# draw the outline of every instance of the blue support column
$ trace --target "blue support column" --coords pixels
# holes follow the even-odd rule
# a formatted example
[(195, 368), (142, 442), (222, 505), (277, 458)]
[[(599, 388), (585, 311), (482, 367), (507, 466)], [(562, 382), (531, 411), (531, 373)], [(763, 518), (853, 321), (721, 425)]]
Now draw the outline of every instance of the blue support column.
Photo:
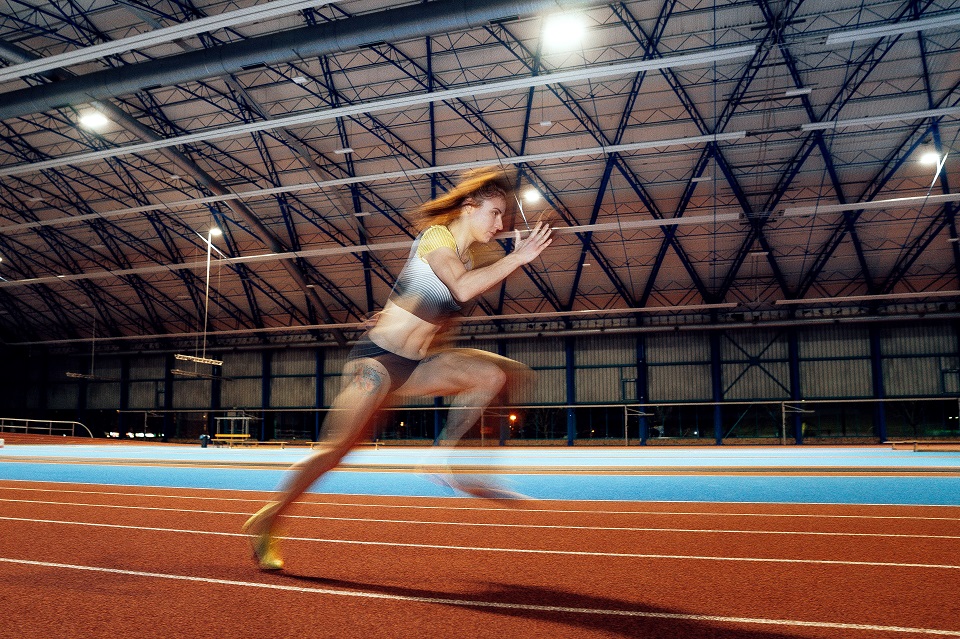
[(171, 424), (173, 397), (173, 377), (170, 371), (175, 366), (175, 362), (173, 354), (167, 354), (165, 358), (164, 377), (162, 389), (162, 401), (164, 432), (170, 432), (173, 427), (174, 437), (180, 437), (179, 424)]
[[(796, 328), (790, 328), (788, 332), (788, 346), (790, 398), (794, 402), (802, 401), (799, 356), (799, 341)], [(801, 413), (795, 412), (792, 416), (794, 428), (796, 444), (799, 445), (803, 443), (803, 417)]]
[[(120, 362), (120, 387), (119, 406), (117, 424), (117, 432), (122, 433), (127, 432), (126, 426), (128, 421), (126, 412), (129, 408), (130, 361), (129, 356), (122, 356)], [(166, 441), (167, 435), (165, 431), (162, 434), (162, 441)]]
[[(502, 409), (506, 406), (498, 405), (497, 418), (498, 440), (500, 446), (505, 446), (506, 440), (510, 438), (511, 434), (509, 426), (509, 422), (502, 413)], [(505, 340), (497, 340), (497, 353), (503, 357), (507, 357), (507, 348)], [(510, 397), (509, 388), (500, 394), (508, 403), (512, 398)]]
[(440, 437), (443, 427), (440, 416), (440, 408), (443, 406), (441, 397), (434, 397), (434, 409), (433, 413), (434, 419), (434, 446), (439, 445)]
[[(646, 342), (644, 334), (639, 334), (636, 339), (636, 395), (638, 403), (641, 405), (640, 409), (641, 413), (646, 413), (646, 405), (648, 401), (649, 392), (648, 375), (646, 355)], [(642, 414), (639, 417), (639, 445), (646, 445), (649, 434), (649, 423), (646, 415)]]
[(214, 416), (219, 412), (222, 407), (222, 366), (213, 366), (211, 369), (211, 375), (215, 378), (211, 382), (210, 410), (208, 414), (206, 431), (208, 434), (213, 432), (212, 426), (214, 422)]
[(88, 409), (88, 395), (89, 381), (86, 379), (78, 379), (78, 385), (77, 408), (77, 421), (89, 426), (90, 423)]
[[(869, 329), (869, 336), (872, 382), (874, 399), (879, 400), (885, 399), (885, 386), (883, 381), (882, 352), (878, 327), (871, 325)], [(887, 440), (887, 430), (885, 408), (884, 401), (877, 401), (874, 413), (875, 425), (875, 433), (882, 443)]]
[(325, 350), (318, 347), (315, 351), (316, 355), (315, 362), (315, 404), (316, 410), (315, 415), (314, 434), (313, 441), (319, 441), (322, 422), (320, 409), (325, 407), (325, 394), (324, 390), (325, 380)]
[(40, 418), (47, 414), (49, 408), (50, 386), (51, 382), (50, 375), (50, 357), (48, 352), (45, 350), (41, 356), (41, 369), (43, 372), (37, 407), (37, 412), (35, 417)]
[[(575, 360), (574, 339), (568, 336), (565, 340), (565, 361), (566, 383), (566, 404), (571, 405), (576, 403)], [(575, 410), (571, 407), (567, 407), (567, 446), (573, 446), (576, 439), (576, 417)]]
[(259, 438), (262, 442), (266, 440), (266, 422), (269, 414), (268, 410), (271, 404), (272, 372), (272, 351), (264, 350), (261, 354), (261, 432)]
[(723, 400), (722, 367), (720, 341), (720, 333), (717, 331), (710, 331), (711, 372), (712, 400), (714, 403), (714, 409), (713, 414), (715, 443), (718, 445), (723, 445), (723, 434), (722, 411), (720, 404)]

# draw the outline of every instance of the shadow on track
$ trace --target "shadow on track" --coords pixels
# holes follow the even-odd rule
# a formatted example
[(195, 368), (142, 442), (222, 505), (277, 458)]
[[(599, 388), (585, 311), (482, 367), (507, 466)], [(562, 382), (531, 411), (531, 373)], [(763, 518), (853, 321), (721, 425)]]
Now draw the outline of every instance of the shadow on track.
[[(292, 581), (310, 584), (315, 587), (357, 590), (392, 596), (442, 600), (477, 601), (476, 608), (492, 614), (557, 624), (631, 638), (644, 639), (796, 639), (797, 634), (784, 634), (757, 626), (691, 618), (691, 613), (648, 606), (641, 608), (637, 604), (612, 597), (600, 597), (535, 586), (508, 585), (491, 582), (477, 584), (477, 592), (472, 594), (419, 589), (301, 575), (286, 572), (277, 575), (280, 581)], [(644, 617), (619, 615), (615, 612), (595, 613), (579, 611), (584, 610), (638, 612), (651, 616)], [(497, 607), (485, 605), (489, 603), (531, 607)], [(460, 608), (472, 606), (457, 603), (448, 605)], [(551, 608), (565, 608), (578, 610), (556, 610)], [(545, 610), (532, 607), (551, 607)]]

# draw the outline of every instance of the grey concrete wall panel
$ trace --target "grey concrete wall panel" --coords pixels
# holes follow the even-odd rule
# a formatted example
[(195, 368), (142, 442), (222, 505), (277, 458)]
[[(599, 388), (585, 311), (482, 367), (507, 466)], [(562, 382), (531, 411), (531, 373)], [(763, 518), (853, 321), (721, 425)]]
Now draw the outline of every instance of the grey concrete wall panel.
[(225, 377), (232, 377), (259, 376), (262, 372), (262, 356), (260, 352), (252, 351), (243, 351), (239, 352), (228, 352), (219, 357), (223, 362), (222, 372)]
[(223, 383), (221, 389), (221, 406), (225, 409), (240, 408), (259, 409), (262, 405), (262, 383), (260, 377), (242, 379), (234, 379)]
[(271, 358), (271, 370), (274, 376), (287, 375), (314, 375), (316, 371), (316, 353), (311, 349), (290, 349), (286, 350), (273, 351)]
[(711, 357), (709, 338), (708, 334), (677, 333), (675, 334), (656, 334), (647, 337), (647, 355), (649, 364), (669, 364), (703, 362), (709, 362)]
[(728, 401), (741, 400), (784, 400), (790, 398), (789, 364), (785, 362), (766, 362), (762, 361), (755, 365), (733, 364), (723, 364), (722, 369), (722, 376), (724, 392), (724, 400)]
[(173, 408), (179, 409), (209, 410), (211, 402), (211, 380), (181, 379), (176, 379), (173, 383), (173, 391), (172, 404)]
[(803, 329), (799, 334), (799, 359), (851, 357), (870, 357), (870, 351), (868, 328), (844, 325)]
[[(121, 386), (119, 382), (90, 382), (87, 386), (87, 408), (95, 410), (116, 410), (120, 405), (120, 400)], [(119, 375), (119, 371), (117, 371), (117, 378)]]
[(871, 366), (869, 359), (838, 359), (836, 360), (800, 361), (801, 391), (803, 399), (826, 398), (867, 398), (873, 396)]
[(673, 365), (663, 365), (652, 367), (648, 370), (650, 400), (658, 402), (685, 401), (712, 401), (712, 388), (709, 364), (677, 364)]
[(297, 408), (314, 406), (316, 399), (316, 386), (315, 377), (292, 377), (274, 378), (271, 382), (271, 408)]

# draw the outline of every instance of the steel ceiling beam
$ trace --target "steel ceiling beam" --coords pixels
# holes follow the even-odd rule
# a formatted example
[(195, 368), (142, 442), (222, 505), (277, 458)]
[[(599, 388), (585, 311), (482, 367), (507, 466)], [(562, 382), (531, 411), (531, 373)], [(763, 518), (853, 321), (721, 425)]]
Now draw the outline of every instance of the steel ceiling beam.
[(0, 120), (44, 112), (67, 105), (100, 101), (158, 86), (171, 86), (239, 72), (251, 65), (272, 65), (342, 52), (385, 41), (398, 42), (435, 34), (473, 28), (504, 18), (589, 7), (598, 4), (597, 0), (437, 0), (427, 5), (416, 4), (246, 39), (211, 49), (200, 50), (92, 73), (51, 84), (4, 93), (0, 113)]
[[(232, 193), (229, 190), (192, 160), (175, 148), (165, 147), (159, 149), (160, 153), (181, 170), (192, 176), (199, 184), (213, 194), (224, 196)], [(287, 252), (287, 247), (258, 217), (244, 202), (235, 200), (227, 200), (226, 205), (252, 228), (255, 237), (266, 244), (274, 253)], [(90, 104), (107, 117), (143, 140), (156, 142), (162, 138), (150, 128), (131, 116), (111, 102), (94, 101)], [(297, 263), (283, 259), (282, 264), (284, 268), (299, 285), (327, 322), (335, 322), (326, 305), (304, 276)], [(36, 57), (9, 45), (5, 45), (0, 51), (5, 58), (22, 60)], [(334, 330), (332, 334), (337, 342), (345, 345), (346, 339), (340, 331)], [(62, 71), (58, 77), (63, 77)]]
[(137, 35), (110, 41), (16, 64), (0, 70), (0, 82), (41, 73), (140, 49), (176, 41), (186, 37), (243, 24), (265, 20), (326, 4), (323, 0), (301, 0), (294, 2), (287, 0), (275, 0), (267, 3), (169, 26), (154, 29)]
[[(272, 119), (209, 129), (203, 131), (78, 154), (26, 164), (7, 166), (0, 169), (0, 176), (13, 176), (36, 172), (43, 169), (78, 164), (166, 148), (247, 135), (262, 131), (317, 123), (354, 115), (388, 111), (398, 111), (419, 105), (444, 101), (452, 103), (481, 95), (524, 89), (533, 86), (558, 85), (568, 82), (618, 76), (673, 67), (697, 66), (750, 57), (758, 50), (753, 44), (737, 47), (645, 60), (641, 60), (555, 72), (548, 74), (513, 78), (452, 88), (444, 88), (418, 94), (406, 94), (384, 99), (358, 103), (338, 108), (316, 109)], [(0, 114), (5, 108), (0, 101)]]

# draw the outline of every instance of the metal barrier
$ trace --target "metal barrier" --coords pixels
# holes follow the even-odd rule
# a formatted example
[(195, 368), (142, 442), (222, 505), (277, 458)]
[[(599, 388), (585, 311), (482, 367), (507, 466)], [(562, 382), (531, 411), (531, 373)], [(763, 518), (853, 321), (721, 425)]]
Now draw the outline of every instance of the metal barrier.
[(13, 418), (0, 417), (0, 432), (55, 435), (76, 436), (77, 427), (82, 428), (89, 437), (93, 438), (92, 432), (84, 424), (74, 421), (44, 420)]
[[(883, 441), (923, 439), (960, 440), (960, 397), (918, 397), (877, 399), (868, 398), (698, 402), (526, 405), (495, 406), (488, 408), (465, 437), (483, 445), (509, 441), (532, 444), (569, 444), (574, 440), (582, 444), (700, 444), (736, 443), (794, 445), (804, 443), (879, 443)], [(386, 406), (376, 421), (373, 438), (382, 442), (398, 441), (430, 443), (436, 440), (454, 409), (447, 405), (417, 405)], [(259, 440), (308, 441), (317, 439), (324, 419), (334, 408), (281, 408), (259, 409), (246, 406), (244, 414), (253, 418), (249, 433)], [(152, 410), (148, 413), (155, 418), (150, 430), (158, 436), (195, 440), (205, 428), (212, 430), (216, 418), (241, 409), (215, 411), (198, 409)], [(148, 411), (129, 411), (117, 412), (141, 416)]]

